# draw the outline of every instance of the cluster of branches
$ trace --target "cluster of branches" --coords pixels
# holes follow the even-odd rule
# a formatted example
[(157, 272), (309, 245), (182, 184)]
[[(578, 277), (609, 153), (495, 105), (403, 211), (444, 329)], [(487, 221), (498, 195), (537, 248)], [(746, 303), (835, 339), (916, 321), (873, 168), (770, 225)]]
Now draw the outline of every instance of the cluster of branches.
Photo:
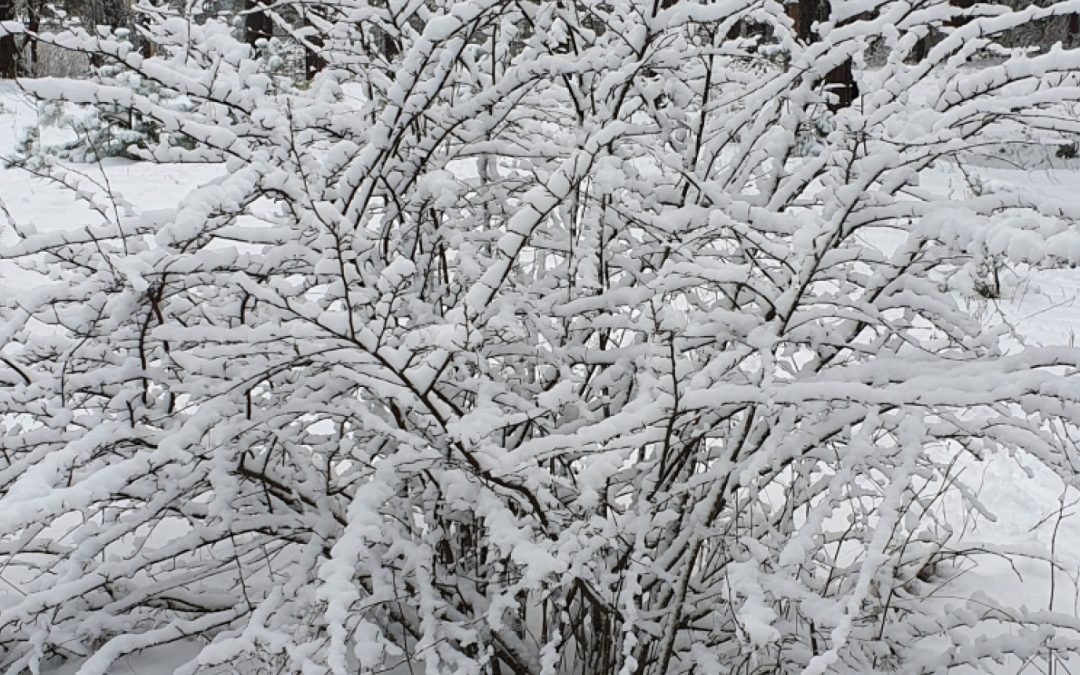
[[(1080, 351), (1062, 347), (1004, 353), (1005, 328), (986, 328), (946, 282), (975, 252), (1077, 255), (1079, 204), (1030, 201), (1024, 194), (956, 195), (917, 184), (920, 173), (1027, 127), (1057, 134), (1080, 131), (1056, 106), (1080, 99), (1080, 53), (1060, 50), (972, 64), (1002, 34), (1028, 21), (1066, 14), (1070, 3), (1024, 8), (894, 0), (837, 2), (805, 41), (784, 6), (770, 0), (689, 1), (337, 0), (295, 22), (305, 3), (275, 2), (268, 15), (326, 63), (308, 86), (273, 77), (233, 25), (143, 7), (158, 54), (149, 59), (122, 42), (78, 32), (34, 35), (59, 47), (90, 52), (192, 102), (182, 113), (155, 98), (105, 84), (27, 80), (28, 90), (45, 99), (133, 108), (194, 145), (160, 148), (160, 159), (223, 160), (226, 171), (170, 209), (142, 212), (113, 193), (111, 202), (47, 157), (27, 167), (71, 186), (94, 207), (101, 221), (65, 233), (25, 233), (0, 256), (42, 276), (25, 296), (0, 298), (0, 570), (19, 587), (0, 612), (0, 668), (11, 675), (71, 660), (96, 675), (126, 653), (193, 639), (202, 647), (181, 673), (227, 664), (256, 671), (521, 673), (929, 672), (1013, 657), (1021, 662), (1080, 648), (1080, 624), (1073, 616), (940, 595), (981, 554), (957, 538), (955, 509), (980, 508), (958, 471), (968, 455), (1021, 450), (1075, 483)], [(848, 108), (829, 110), (829, 75), (850, 59), (862, 96)], [(888, 53), (880, 69), (860, 67), (872, 45)], [(918, 62), (910, 57), (931, 30), (942, 34)]]
[[(0, 37), (0, 79), (12, 79), (26, 75), (44, 75), (37, 66), (40, 60), (37, 41), (28, 38), (56, 25), (77, 23), (90, 33), (113, 32), (123, 29), (129, 32), (129, 37), (139, 43), (144, 52), (152, 52), (153, 44), (139, 28), (138, 19), (141, 15), (137, 0), (0, 0), (0, 21), (23, 21), (30, 33), (23, 34), (24, 41), (21, 45), (16, 33)], [(182, 17), (203, 11), (213, 13), (219, 17), (226, 17), (238, 14), (243, 17), (244, 40), (254, 46), (261, 40), (271, 38), (275, 31), (272, 15), (259, 0), (219, 0), (195, 4), (172, 0), (157, 5), (164, 5)], [(315, 10), (307, 10), (302, 16)]]
[[(132, 18), (132, 0), (18, 0), (0, 0), (0, 21), (25, 21), (31, 35), (38, 32), (48, 23), (62, 21), (69, 23), (74, 19), (93, 31), (126, 27)], [(30, 39), (21, 44), (14, 33), (0, 37), (0, 79), (11, 79), (34, 72), (39, 58), (36, 43)]]

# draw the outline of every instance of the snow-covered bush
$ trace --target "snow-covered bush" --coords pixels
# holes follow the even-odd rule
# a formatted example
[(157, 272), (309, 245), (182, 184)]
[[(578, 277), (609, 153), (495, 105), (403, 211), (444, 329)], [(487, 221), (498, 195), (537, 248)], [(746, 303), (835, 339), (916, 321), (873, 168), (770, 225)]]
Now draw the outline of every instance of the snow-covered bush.
[[(72, 106), (61, 94), (59, 98), (46, 98), (41, 107), (38, 123), (40, 127), (54, 127), (68, 131), (73, 138), (60, 143), (42, 146), (37, 128), (20, 147), (20, 160), (27, 161), (53, 156), (77, 162), (95, 162), (105, 158), (152, 159), (174, 146), (193, 150), (194, 144), (190, 138), (181, 134), (163, 135), (161, 125), (157, 118), (146, 114), (141, 107), (126, 100)], [(186, 98), (161, 87), (157, 82), (146, 82), (141, 77), (126, 70), (107, 66), (98, 70), (97, 79), (104, 86), (125, 90), (156, 105), (166, 105), (176, 113), (188, 112), (191, 107)]]
[[(75, 660), (93, 675), (123, 655), (173, 641), (205, 645), (181, 673), (228, 663), (241, 672), (613, 673), (938, 672), (957, 666), (1055, 658), (1080, 648), (1078, 619), (952, 588), (958, 572), (1011, 551), (967, 546), (954, 529), (959, 510), (982, 508), (960, 469), (965, 455), (1022, 451), (1075, 485), (1080, 350), (1051, 347), (1005, 353), (1006, 329), (982, 326), (943, 282), (977, 255), (1080, 258), (1079, 206), (1001, 192), (957, 195), (919, 176), (993, 140), (1006, 122), (1077, 132), (1055, 106), (1080, 98), (1080, 52), (1060, 51), (973, 65), (997, 36), (1067, 5), (1013, 11), (982, 3), (917, 64), (907, 57), (922, 35), (957, 11), (945, 2), (836, 2), (813, 45), (796, 41), (781, 3), (607, 0), (565, 2), (338, 0), (297, 41), (319, 33), (327, 68), (305, 89), (280, 86), (222, 23), (158, 14), (148, 22), (160, 55), (146, 59), (119, 43), (64, 34), (49, 41), (98, 54), (192, 102), (184, 111), (118, 86), (28, 81), (44, 98), (128, 106), (225, 161), (225, 173), (169, 209), (100, 208), (102, 223), (63, 233), (28, 234), (1, 255), (43, 275), (40, 285), (0, 301), (0, 566), (21, 583), (0, 599), (0, 667), (13, 674)], [(855, 69), (862, 97), (835, 115), (822, 107), (822, 79), (880, 39), (889, 53), (880, 69)], [(790, 58), (776, 64), (727, 37), (741, 18), (763, 27)], [(189, 150), (165, 147), (158, 158), (190, 159)]]
[[(191, 117), (200, 97), (191, 97), (156, 77), (148, 77), (103, 55), (104, 64), (90, 74), (71, 78), (50, 78), (51, 84), (38, 83), (33, 87), (43, 100), (37, 126), (65, 131), (65, 141), (42, 144), (37, 128), (20, 147), (18, 161), (35, 163), (54, 157), (77, 162), (92, 162), (114, 157), (143, 160), (177, 160), (181, 157), (173, 149), (184, 151), (188, 159), (198, 161), (219, 157), (213, 147), (199, 147), (195, 136), (161, 123), (162, 110), (168, 110), (170, 117)], [(249, 52), (250, 66), (269, 76), (276, 87), (291, 90), (304, 87), (304, 50), (296, 40), (262, 40), (258, 47)], [(159, 63), (168, 63), (177, 58), (189, 67), (197, 62), (212, 72), (215, 53), (190, 54), (190, 45), (167, 41), (154, 47), (165, 53)], [(87, 50), (71, 49), (85, 35), (73, 30), (71, 35), (47, 36), (39, 42), (39, 51), (48, 54), (63, 53), (85, 57)], [(129, 29), (124, 28), (114, 31), (101, 31), (98, 42), (108, 40), (106, 52), (130, 54), (136, 49)], [(71, 100), (62, 83), (72, 79), (89, 79), (96, 83), (95, 91), (106, 95), (89, 100)], [(196, 115), (216, 125), (219, 116), (229, 117), (228, 107), (210, 102)], [(228, 31), (225, 21), (211, 25), (219, 31)], [(205, 21), (205, 17), (194, 12), (195, 18)]]

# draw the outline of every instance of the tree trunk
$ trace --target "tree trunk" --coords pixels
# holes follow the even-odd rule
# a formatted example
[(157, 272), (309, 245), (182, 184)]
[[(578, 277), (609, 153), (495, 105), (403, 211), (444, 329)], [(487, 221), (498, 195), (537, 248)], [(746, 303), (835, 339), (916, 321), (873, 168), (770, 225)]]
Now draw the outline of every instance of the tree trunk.
[[(975, 5), (975, 0), (950, 0), (950, 4), (954, 7), (960, 9), (968, 9)], [(959, 27), (965, 25), (970, 21), (970, 17), (954, 17), (947, 23), (954, 27)]]
[(273, 32), (273, 21), (269, 14), (260, 7), (262, 3), (258, 0), (245, 0), (245, 41), (254, 48), (259, 39), (271, 39)]
[(909, 55), (909, 62), (918, 63), (925, 59), (929, 51), (931, 34), (919, 39)]
[[(15, 79), (18, 75), (18, 69), (19, 55), (17, 43), (14, 35), (5, 35), (0, 38), (0, 79)], [(0, 0), (0, 21), (13, 21), (17, 19), (16, 12), (16, 0)]]
[[(320, 53), (323, 45), (323, 38), (321, 33), (317, 33), (306, 38), (307, 43), (311, 46), (305, 45), (305, 72), (307, 79), (311, 79), (325, 68), (326, 62)], [(314, 10), (310, 9), (305, 9), (304, 22), (305, 27), (313, 27), (310, 17)]]
[(849, 59), (826, 75), (823, 81), (825, 85), (825, 91), (837, 97), (827, 104), (831, 111), (835, 112), (843, 108), (849, 107), (859, 95), (859, 91), (854, 79), (852, 69), (852, 61)]
[[(817, 36), (812, 29), (814, 22), (828, 19), (829, 9), (828, 0), (793, 0), (787, 7), (787, 13), (793, 20), (797, 37), (808, 44), (817, 41)], [(826, 92), (835, 96), (835, 100), (829, 101), (827, 105), (833, 112), (851, 105), (860, 93), (854, 80), (851, 59), (830, 71), (822, 80)]]
[(27, 13), (27, 28), (33, 35), (28, 38), (30, 49), (29, 64), (27, 70), (31, 76), (39, 77), (44, 75), (40, 70), (40, 54), (39, 45), (36, 36), (40, 30), (41, 12), (43, 3), (42, 0), (31, 0), (26, 3)]
[(823, 17), (818, 16), (822, 10), (821, 6), (823, 3), (818, 0), (798, 0), (795, 11), (796, 15), (796, 33), (797, 37), (808, 43), (818, 41), (812, 31), (813, 23)]
[[(92, 33), (97, 32), (99, 28), (109, 29), (114, 31), (119, 28), (129, 27), (130, 14), (129, 9), (129, 0), (95, 0), (87, 3), (82, 17), (88, 28)], [(99, 54), (91, 55), (91, 63), (95, 68), (104, 65), (104, 58)], [(131, 36), (133, 40), (136, 36)]]

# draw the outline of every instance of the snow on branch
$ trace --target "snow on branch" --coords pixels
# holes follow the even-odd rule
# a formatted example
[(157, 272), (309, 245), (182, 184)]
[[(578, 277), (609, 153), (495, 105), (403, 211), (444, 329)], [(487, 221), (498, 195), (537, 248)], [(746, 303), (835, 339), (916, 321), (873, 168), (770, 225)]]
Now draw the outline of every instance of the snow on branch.
[[(1022, 348), (1006, 326), (987, 326), (955, 280), (985, 259), (1077, 265), (1079, 206), (979, 184), (979, 192), (953, 192), (924, 179), (990, 149), (1021, 142), (1056, 144), (1076, 137), (1080, 53), (1058, 47), (1036, 55), (1002, 46), (1005, 35), (1028, 21), (1077, 11), (1075, 0), (1014, 11), (1005, 5), (861, 0), (799, 10), (770, 0), (370, 1), (252, 3), (243, 14), (266, 13), (277, 35), (250, 41), (205, 2), (187, 2), (190, 17), (142, 2), (139, 26), (152, 51), (77, 28), (30, 37), (102, 62), (94, 80), (30, 79), (23, 86), (43, 101), (130, 125), (107, 137), (116, 153), (151, 161), (218, 161), (226, 170), (169, 208), (144, 211), (72, 175), (71, 159), (101, 160), (102, 125), (89, 119), (81, 155), (59, 153), (38, 139), (23, 145), (22, 167), (79, 191), (102, 221), (60, 233), (20, 232), (0, 256), (42, 276), (42, 283), (0, 303), (0, 568), (20, 582), (0, 599), (0, 670), (12, 674), (80, 663), (83, 675), (105, 673), (116, 659), (160, 645), (189, 641), (195, 650), (182, 674), (226, 664), (245, 672), (606, 673), (624, 675), (750, 672), (932, 672), (1011, 659), (1018, 664), (1080, 649), (1077, 619), (952, 589), (958, 574), (1017, 551), (970, 544), (955, 525), (967, 512), (988, 514), (962, 467), (997, 450), (1024, 454), (1076, 485), (1080, 351), (1070, 347)], [(304, 77), (282, 70), (279, 53), (314, 52)]]

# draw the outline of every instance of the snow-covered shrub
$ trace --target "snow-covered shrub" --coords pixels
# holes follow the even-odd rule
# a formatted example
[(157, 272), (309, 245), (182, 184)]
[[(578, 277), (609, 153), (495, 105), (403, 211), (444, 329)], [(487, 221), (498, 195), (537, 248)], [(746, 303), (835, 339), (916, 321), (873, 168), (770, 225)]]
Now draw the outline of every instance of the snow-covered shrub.
[[(914, 64), (906, 57), (921, 35), (955, 11), (947, 2), (838, 2), (815, 44), (797, 42), (781, 3), (609, 0), (565, 2), (338, 0), (318, 23), (328, 67), (304, 90), (279, 86), (220, 21), (189, 22), (163, 11), (148, 24), (162, 55), (147, 59), (114, 42), (58, 34), (54, 43), (95, 52), (193, 103), (187, 110), (100, 83), (26, 83), (44, 98), (90, 104), (123, 103), (224, 159), (227, 171), (168, 210), (100, 209), (102, 222), (77, 231), (26, 235), (1, 256), (42, 273), (42, 282), (19, 297), (0, 297), (0, 566), (21, 581), (0, 612), (0, 667), (13, 674), (71, 660), (97, 675), (123, 655), (173, 641), (202, 641), (185, 673), (228, 663), (243, 672), (587, 673), (934, 672), (1010, 659), (1018, 666), (1080, 649), (1077, 619), (964, 592), (950, 583), (960, 571), (1011, 551), (968, 546), (956, 536), (956, 510), (981, 508), (960, 469), (964, 455), (1022, 451), (1075, 485), (1080, 350), (1042, 347), (1007, 355), (1005, 327), (986, 329), (942, 283), (977, 254), (1080, 259), (1079, 207), (1003, 192), (956, 195), (919, 177), (992, 139), (1005, 120), (1077, 131), (1053, 106), (1080, 98), (1080, 52), (1060, 51), (971, 66), (969, 58), (1008, 30), (1065, 6), (1010, 11), (985, 4)], [(878, 70), (858, 70), (860, 102), (835, 114), (822, 109), (821, 84), (827, 73), (881, 39), (889, 56)], [(785, 64), (764, 61), (726, 38), (745, 16), (788, 51)], [(815, 116), (830, 116), (806, 152), (796, 152)]]
[[(145, 160), (178, 160), (180, 156), (174, 149), (185, 153), (188, 158), (199, 162), (218, 155), (213, 147), (199, 147), (195, 136), (162, 123), (161, 110), (167, 110), (173, 118), (196, 116), (213, 124), (230, 114), (228, 107), (209, 102), (196, 114), (194, 110), (200, 98), (191, 97), (169, 85), (162, 78), (150, 77), (106, 58), (107, 64), (95, 69), (90, 78), (98, 85), (95, 90), (106, 95), (90, 101), (73, 101), (62, 88), (63, 77), (52, 80), (60, 89), (38, 83), (34, 89), (44, 93), (38, 123), (39, 127), (52, 127), (66, 131), (70, 139), (60, 143), (20, 146), (20, 160), (35, 162), (50, 157), (81, 162), (92, 162), (111, 157)], [(261, 44), (249, 54), (252, 58), (249, 63), (270, 77), (276, 88), (291, 90), (304, 86), (304, 50), (294, 41), (274, 38)], [(164, 53), (158, 63), (168, 63), (178, 57), (180, 61), (201, 63), (212, 73), (214, 53), (189, 54), (190, 46), (173, 41), (155, 46)], [(50, 36), (40, 41), (40, 51), (54, 54), (60, 52), (85, 57), (85, 51), (70, 50), (73, 35), (56, 38)], [(130, 33), (126, 28), (106, 35), (113, 51), (130, 54), (134, 47), (129, 41)], [(211, 24), (217, 31), (228, 31), (228, 25), (224, 22)]]
[(301, 85), (305, 82), (305, 56), (304, 49), (293, 40), (274, 38), (264, 42), (259, 47), (259, 56), (264, 60), (266, 72), (273, 77), (283, 79), (282, 86)]
[[(39, 125), (67, 130), (75, 137), (63, 143), (44, 146), (23, 145), (20, 149), (26, 159), (32, 159), (35, 154), (46, 154), (78, 162), (92, 162), (111, 157), (135, 159), (151, 159), (174, 145), (190, 150), (195, 146), (190, 138), (181, 134), (163, 135), (161, 125), (157, 118), (145, 114), (145, 109), (129, 100), (104, 102), (74, 106), (62, 98), (52, 99), (47, 97), (40, 108)], [(190, 108), (187, 99), (165, 89), (156, 82), (147, 82), (137, 74), (113, 67), (104, 67), (98, 70), (98, 77), (104, 86), (115, 87), (158, 105), (164, 105), (179, 113), (187, 112)]]

